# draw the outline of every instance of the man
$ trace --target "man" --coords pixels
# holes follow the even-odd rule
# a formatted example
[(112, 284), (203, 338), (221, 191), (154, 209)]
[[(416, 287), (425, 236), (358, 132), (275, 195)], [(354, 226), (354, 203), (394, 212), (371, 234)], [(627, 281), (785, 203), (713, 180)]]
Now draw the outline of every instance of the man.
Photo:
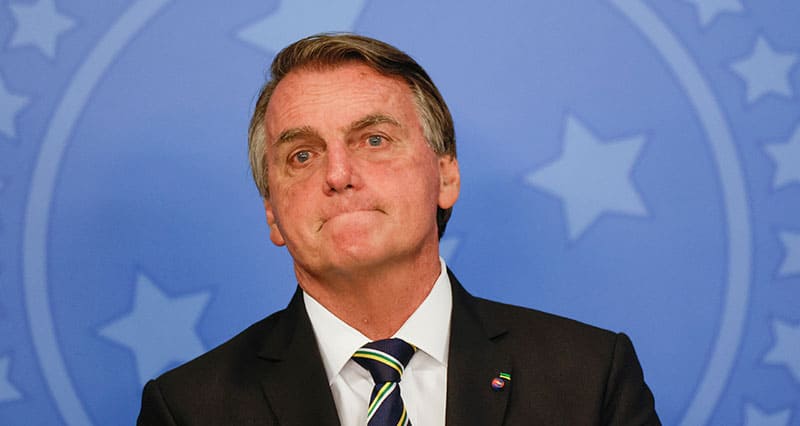
[[(257, 103), (249, 131), (250, 158), (256, 184), (262, 194), (272, 242), (290, 250), (299, 287), (288, 307), (259, 322), (216, 349), (146, 384), (138, 424), (364, 425), (393, 417), (390, 424), (442, 425), (543, 424), (659, 424), (653, 400), (628, 337), (536, 311), (486, 301), (467, 294), (439, 257), (439, 241), (459, 193), (460, 179), (452, 120), (442, 97), (423, 69), (404, 53), (384, 43), (357, 35), (317, 35), (293, 43), (274, 58), (271, 77)], [(381, 376), (387, 367), (393, 378)]]

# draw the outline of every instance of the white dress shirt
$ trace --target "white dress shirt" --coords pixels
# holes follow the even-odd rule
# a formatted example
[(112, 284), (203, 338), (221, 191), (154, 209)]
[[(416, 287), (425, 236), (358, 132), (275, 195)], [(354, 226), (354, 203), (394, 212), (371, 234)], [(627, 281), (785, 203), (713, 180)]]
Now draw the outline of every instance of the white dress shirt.
[[(452, 306), (451, 287), (444, 260), (440, 258), (441, 272), (428, 296), (394, 336), (414, 345), (419, 349), (414, 355), (405, 369), (400, 383), (401, 393), (412, 424), (431, 426), (445, 424), (447, 364), (449, 346), (450, 320)], [(304, 293), (304, 301), (316, 338), (341, 423), (344, 426), (366, 426), (366, 415), (370, 397), (374, 384), (369, 372), (350, 359), (354, 352), (370, 340), (358, 331), (339, 319), (309, 295)]]

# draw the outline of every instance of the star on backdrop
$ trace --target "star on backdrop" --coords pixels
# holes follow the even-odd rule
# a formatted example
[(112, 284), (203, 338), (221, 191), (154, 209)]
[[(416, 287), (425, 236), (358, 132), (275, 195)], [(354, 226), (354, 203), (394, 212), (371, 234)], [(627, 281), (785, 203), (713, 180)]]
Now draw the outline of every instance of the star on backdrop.
[(62, 34), (75, 26), (75, 21), (71, 18), (58, 12), (55, 7), (54, 0), (40, 0), (30, 4), (21, 3), (9, 5), (16, 22), (16, 27), (10, 42), (10, 47), (32, 46), (38, 48), (46, 57), (55, 58), (57, 40)]
[(797, 64), (797, 55), (789, 53), (780, 53), (774, 50), (763, 37), (759, 36), (752, 51), (748, 57), (732, 64), (733, 70), (745, 81), (748, 102), (753, 102), (770, 93), (789, 97), (793, 95), (789, 79), (790, 70)]
[[(238, 35), (240, 39), (268, 52), (275, 53), (292, 42), (305, 36), (325, 31), (343, 31), (352, 30), (358, 17), (363, 9), (365, 0), (348, 0), (332, 2), (322, 2), (311, 0), (280, 1), (278, 9), (266, 17), (251, 24), (239, 31)], [(307, 12), (314, 9), (314, 13)]]
[(800, 324), (795, 325), (775, 319), (773, 326), (775, 341), (774, 345), (764, 357), (765, 364), (784, 365), (794, 377), (797, 382), (800, 383), (800, 352)]
[(767, 414), (756, 406), (748, 403), (745, 409), (745, 419), (744, 426), (787, 426), (791, 415), (791, 410), (787, 409), (778, 411), (771, 414)]
[(774, 182), (774, 188), (777, 189), (782, 186), (794, 183), (800, 183), (800, 124), (795, 129), (793, 134), (787, 142), (778, 144), (770, 144), (765, 147), (766, 151), (772, 159), (776, 166)]
[(779, 275), (783, 276), (800, 273), (800, 233), (782, 232), (780, 237), (785, 249), (785, 255), (779, 271)]
[(9, 138), (16, 138), (16, 133), (15, 118), (20, 111), (28, 105), (29, 99), (25, 97), (13, 94), (8, 90), (2, 77), (0, 77), (0, 132)]
[(720, 15), (726, 13), (733, 13), (740, 12), (744, 9), (738, 0), (684, 0), (684, 2), (694, 5), (697, 11), (702, 26), (707, 26)]
[(603, 214), (616, 213), (637, 216), (646, 216), (648, 212), (631, 179), (631, 173), (645, 140), (641, 135), (628, 137), (610, 141), (602, 141), (588, 130), (576, 117), (567, 116), (562, 155), (556, 161), (526, 176), (525, 181), (531, 185), (547, 191), (563, 199), (570, 239), (575, 240)]
[(205, 349), (196, 331), (196, 325), (205, 308), (210, 296), (207, 292), (203, 292), (175, 297), (171, 297), (163, 293), (147, 276), (141, 274), (137, 277), (134, 306), (130, 312), (102, 328), (99, 334), (130, 349), (134, 354), (141, 384), (154, 377), (172, 364), (185, 362), (203, 353)]
[(21, 394), (10, 382), (8, 377), (10, 362), (10, 358), (6, 356), (4, 357), (0, 357), (0, 402), (6, 402), (21, 399)]

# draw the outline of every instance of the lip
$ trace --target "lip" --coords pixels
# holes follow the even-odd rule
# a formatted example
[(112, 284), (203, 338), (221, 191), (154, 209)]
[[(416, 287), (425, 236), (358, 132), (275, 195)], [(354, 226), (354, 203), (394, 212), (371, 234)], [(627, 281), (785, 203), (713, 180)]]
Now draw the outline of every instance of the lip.
[(345, 216), (366, 213), (383, 212), (379, 209), (375, 208), (357, 208), (355, 209), (343, 209), (324, 216), (319, 226), (318, 230), (323, 228), (326, 223), (332, 220)]

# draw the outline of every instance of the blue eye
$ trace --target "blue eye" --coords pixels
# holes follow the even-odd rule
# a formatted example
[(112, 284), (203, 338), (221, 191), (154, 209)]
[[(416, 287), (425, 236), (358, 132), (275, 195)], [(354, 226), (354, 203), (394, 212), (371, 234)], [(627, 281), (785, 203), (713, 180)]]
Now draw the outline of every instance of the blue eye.
[(368, 137), (367, 141), (370, 146), (377, 147), (382, 145), (384, 141), (383, 137), (379, 135), (372, 135)]
[(293, 155), (297, 162), (302, 163), (304, 163), (310, 159), (310, 152), (308, 151), (300, 151)]

